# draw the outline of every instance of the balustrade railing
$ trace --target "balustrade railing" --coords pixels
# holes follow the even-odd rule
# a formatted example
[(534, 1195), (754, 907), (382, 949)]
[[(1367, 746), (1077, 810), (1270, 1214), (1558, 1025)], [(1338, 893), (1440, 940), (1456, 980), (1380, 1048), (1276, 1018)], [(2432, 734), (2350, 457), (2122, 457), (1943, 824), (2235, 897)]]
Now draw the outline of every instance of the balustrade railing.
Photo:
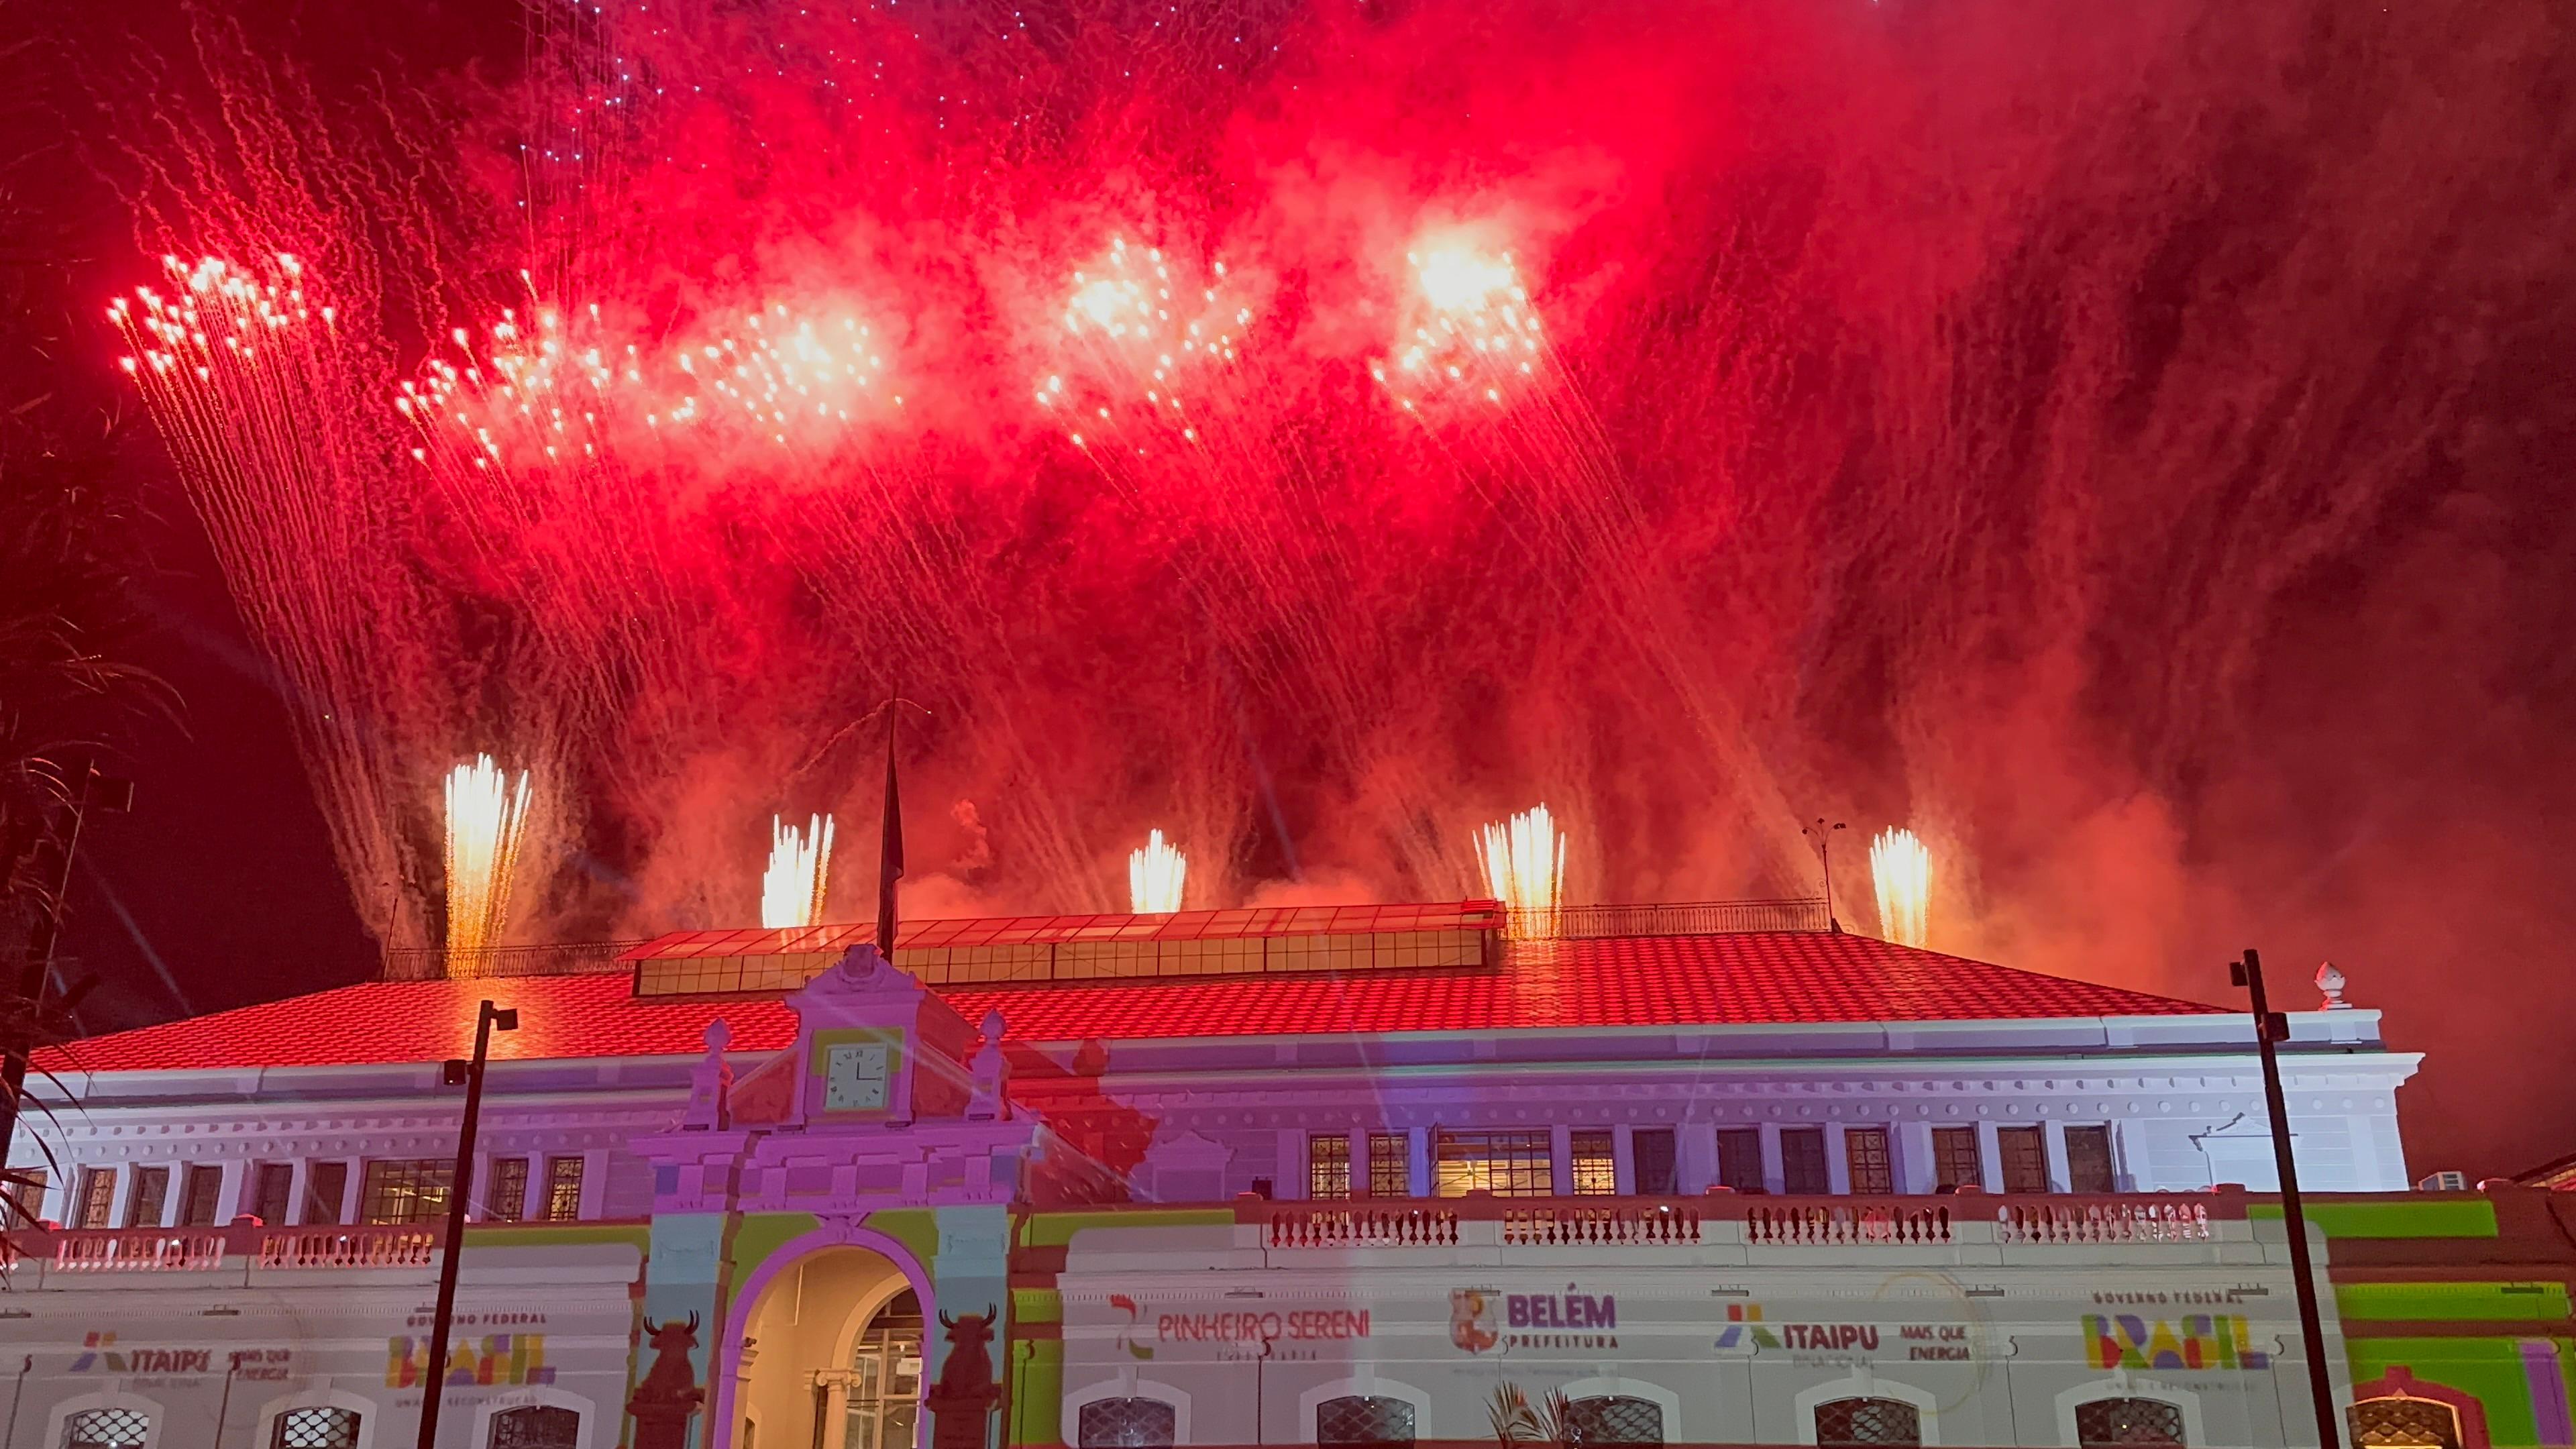
[(442, 1237), (436, 1225), (366, 1225), (269, 1228), (247, 1220), (225, 1227), (110, 1229), (61, 1229), (8, 1233), (6, 1261), (12, 1264), (34, 1262), (53, 1273), (202, 1272), (243, 1265), (265, 1270), (423, 1268), (434, 1266)]
[(255, 1261), (261, 1268), (336, 1268), (425, 1267), (434, 1263), (440, 1239), (438, 1232), (424, 1228), (378, 1229), (342, 1229), (265, 1230), (260, 1237)]
[(54, 1238), (50, 1258), (54, 1272), (201, 1271), (221, 1267), (229, 1242), (224, 1229), (135, 1229), (67, 1232)]
[(1238, 1221), (1260, 1225), (1264, 1245), (1276, 1249), (1432, 1247), (1481, 1242), (1523, 1247), (1671, 1247), (1733, 1241), (1759, 1247), (1936, 1247), (1967, 1240), (2003, 1244), (2103, 1244), (2210, 1241), (2214, 1222), (2245, 1215), (2242, 1195), (2157, 1194), (2114, 1197), (1946, 1195), (1934, 1197), (1788, 1197), (1715, 1193), (1701, 1198), (1507, 1198), (1483, 1194), (1437, 1199), (1356, 1199), (1326, 1202), (1238, 1201)]

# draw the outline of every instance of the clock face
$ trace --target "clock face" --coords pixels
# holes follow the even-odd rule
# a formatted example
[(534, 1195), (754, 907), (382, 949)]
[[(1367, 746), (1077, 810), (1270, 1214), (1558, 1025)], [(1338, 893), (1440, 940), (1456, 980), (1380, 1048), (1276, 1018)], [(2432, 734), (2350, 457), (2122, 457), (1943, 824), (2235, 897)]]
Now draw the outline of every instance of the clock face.
[(870, 1043), (842, 1043), (829, 1046), (826, 1062), (826, 1084), (824, 1105), (827, 1110), (841, 1111), (882, 1109), (887, 1105), (889, 1048), (884, 1042)]

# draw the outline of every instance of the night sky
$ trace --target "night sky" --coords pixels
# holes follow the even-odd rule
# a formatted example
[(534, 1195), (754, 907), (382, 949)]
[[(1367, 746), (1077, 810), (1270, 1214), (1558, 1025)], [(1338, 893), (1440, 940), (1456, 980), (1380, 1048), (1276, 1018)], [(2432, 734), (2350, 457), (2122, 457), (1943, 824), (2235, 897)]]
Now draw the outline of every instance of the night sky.
[[(1577, 899), (1696, 899), (1805, 887), (1797, 821), (1853, 822), (1837, 892), (1865, 896), (1868, 831), (1911, 822), (1950, 874), (1934, 944), (1967, 955), (2218, 1002), (2226, 959), (2260, 947), (2288, 1006), (2333, 957), (2393, 1042), (2432, 1055), (2401, 1097), (2411, 1168), (2513, 1172), (2576, 1148), (2576, 92), (2565, 14), (2544, 3), (2360, 16), (2323, 0), (2254, 13), (2220, 0), (2033, 25), (2005, 5), (1725, 6), (1683, 34), (1654, 6), (1251, 5), (1193, 12), (1186, 35), (1157, 30), (1168, 6), (945, 6), (643, 45), (657, 75), (700, 75), (696, 108), (659, 111), (566, 276), (675, 334), (765, 288), (867, 274), (920, 432), (787, 478), (791, 507), (849, 478), (893, 479), (955, 546), (925, 573), (812, 570), (824, 583), (765, 589), (877, 533), (687, 513), (772, 465), (709, 452), (633, 518), (603, 505), (528, 530), (552, 568), (632, 538), (643, 576), (681, 602), (574, 617), (555, 638), (510, 591), (556, 586), (460, 543), (490, 521), (424, 504), (384, 602), (459, 601), (368, 697), (427, 770), (521, 728), (580, 777), (586, 818), (548, 821), (526, 938), (743, 923), (754, 833), (773, 812), (836, 809), (845, 883), (865, 879), (875, 787), (846, 723), (900, 677), (942, 722), (924, 729), (906, 792), (920, 910), (1083, 909), (1149, 823), (1234, 848), (1191, 868), (1233, 899), (1460, 895), (1464, 825), (1546, 797), (1579, 824)], [(489, 317), (525, 251), (512, 99), (533, 92), (519, 7), (503, 2), (48, 15), (36, 44), (0, 60), (23, 157), (0, 157), (0, 183), (36, 223), (18, 262), (37, 280), (9, 379), (74, 430), (119, 418), (142, 630), (131, 655), (184, 700), (180, 724), (140, 727), (136, 813), (93, 820), (64, 951), (101, 979), (81, 1025), (106, 1031), (367, 978), (378, 968), (291, 731), (291, 687), (253, 638), (100, 317), (106, 297), (159, 281), (151, 237), (245, 237), (246, 196), (197, 195), (142, 162), (217, 130), (218, 99), (309, 85), (299, 116), (457, 118), (419, 145), (420, 236), (397, 236), (401, 206), (330, 212), (349, 251), (382, 250), (384, 377), (412, 377), (447, 325)], [(1048, 354), (1022, 321), (1137, 214), (1221, 245), (1257, 281), (1260, 384), (1223, 397), (1256, 444), (1176, 500), (1026, 413), (1030, 380), (1098, 361)], [(1465, 218), (1512, 245), (1562, 369), (1531, 394), (1547, 425), (1395, 427), (1367, 364), (1411, 227)], [(705, 698), (601, 689), (537, 734), (542, 692), (640, 636)], [(833, 586), (919, 594), (921, 609), (850, 627)]]

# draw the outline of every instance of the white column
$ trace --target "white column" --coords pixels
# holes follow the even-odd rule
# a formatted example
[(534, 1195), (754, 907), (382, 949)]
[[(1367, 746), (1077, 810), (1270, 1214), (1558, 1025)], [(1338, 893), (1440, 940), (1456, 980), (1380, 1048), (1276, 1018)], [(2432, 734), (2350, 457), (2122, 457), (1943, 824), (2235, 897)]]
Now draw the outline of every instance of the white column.
[(1932, 1146), (1932, 1124), (1923, 1121), (1897, 1123), (1891, 1130), (1891, 1148), (1896, 1189), (1901, 1193), (1926, 1194), (1935, 1189), (1936, 1161)]
[(1689, 1121), (1676, 1125), (1676, 1188), (1684, 1195), (1701, 1195), (1720, 1180), (1718, 1174), (1716, 1124), (1712, 1122)]
[(1847, 1143), (1845, 1137), (1845, 1124), (1836, 1121), (1825, 1124), (1824, 1129), (1828, 1191), (1836, 1195), (1849, 1195), (1851, 1188), (1849, 1177)]
[(1633, 1156), (1633, 1128), (1625, 1123), (1613, 1126), (1614, 1190), (1620, 1196), (1633, 1196), (1637, 1190), (1637, 1179)]
[(2046, 1119), (2037, 1124), (2042, 1130), (2045, 1147), (2050, 1190), (2058, 1194), (2071, 1191), (2071, 1173), (2068, 1163), (2064, 1133), (2064, 1124), (2054, 1119)]
[(1431, 1155), (1436, 1128), (1427, 1126), (1408, 1129), (1410, 1165), (1409, 1174), (1411, 1195), (1417, 1198), (1435, 1196), (1436, 1184)]
[(2004, 1189), (2003, 1173), (1997, 1124), (1987, 1120), (1981, 1120), (1975, 1124), (1978, 1134), (1980, 1171), (1985, 1189), (1991, 1193), (2001, 1193)]
[(1571, 1127), (1559, 1122), (1550, 1128), (1550, 1189), (1553, 1194), (1569, 1196), (1573, 1194), (1574, 1188), (1570, 1139)]
[(594, 1149), (581, 1154), (584, 1160), (583, 1177), (579, 1215), (584, 1220), (594, 1220), (604, 1216), (604, 1206), (607, 1187), (608, 1152), (602, 1149)]
[(1785, 1191), (1785, 1177), (1779, 1124), (1770, 1122), (1760, 1123), (1762, 1162), (1762, 1179), (1767, 1192), (1777, 1194)]
[(1305, 1152), (1305, 1133), (1300, 1129), (1284, 1128), (1277, 1132), (1277, 1164), (1272, 1193), (1277, 1200), (1302, 1200), (1308, 1196), (1308, 1171)]

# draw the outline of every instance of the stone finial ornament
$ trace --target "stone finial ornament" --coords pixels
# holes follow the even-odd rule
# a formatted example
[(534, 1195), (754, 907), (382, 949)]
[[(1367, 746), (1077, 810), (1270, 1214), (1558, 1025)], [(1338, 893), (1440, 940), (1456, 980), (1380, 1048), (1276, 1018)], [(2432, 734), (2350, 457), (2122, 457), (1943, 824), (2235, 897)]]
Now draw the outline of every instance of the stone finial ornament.
[(1009, 1114), (1006, 1091), (1008, 1070), (1001, 1045), (1005, 1030), (1004, 1018), (998, 1009), (988, 1012), (981, 1025), (982, 1044), (971, 1059), (971, 1095), (966, 1116), (975, 1120), (1007, 1119)]
[(731, 1033), (727, 1021), (719, 1017), (710, 1022), (704, 1034), (706, 1055), (692, 1070), (691, 1093), (682, 1126), (690, 1130), (725, 1130), (729, 1128), (730, 1096), (733, 1072), (724, 1055)]
[(2323, 997), (2322, 1010), (2347, 1009), (2352, 1005), (2344, 999), (2347, 976), (2329, 960), (2320, 965), (2313, 978)]

